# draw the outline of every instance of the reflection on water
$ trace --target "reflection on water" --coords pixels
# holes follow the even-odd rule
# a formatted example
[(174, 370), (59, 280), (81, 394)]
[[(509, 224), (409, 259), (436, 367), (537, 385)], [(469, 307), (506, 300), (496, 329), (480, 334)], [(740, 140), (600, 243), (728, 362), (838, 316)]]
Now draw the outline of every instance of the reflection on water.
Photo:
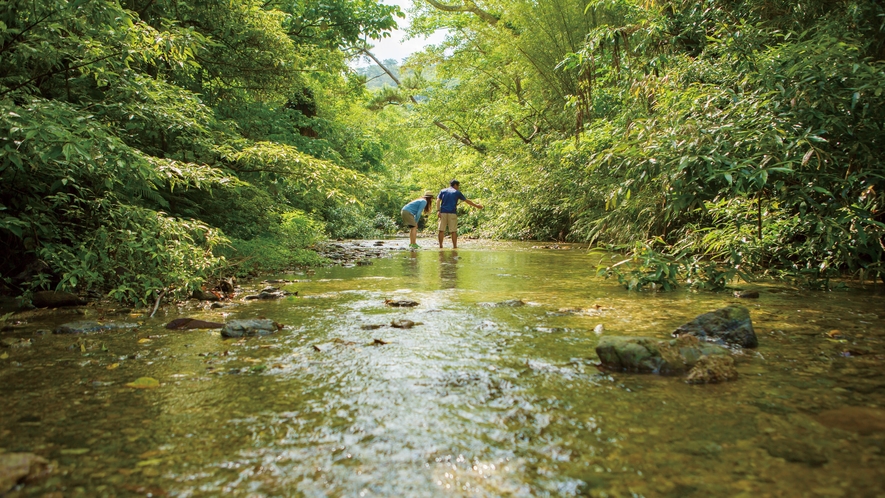
[[(9, 495), (38, 496), (57, 491), (63, 496), (411, 496), (880, 496), (885, 485), (885, 366), (882, 292), (815, 293), (768, 285), (746, 286), (763, 291), (759, 300), (739, 301), (726, 294), (688, 293), (636, 294), (594, 276), (596, 259), (579, 250), (532, 250), (521, 244), (488, 245), (472, 242), (457, 250), (401, 251), (370, 266), (322, 269), (286, 288), (300, 295), (277, 301), (240, 303), (220, 310), (180, 312), (210, 321), (267, 316), (288, 326), (275, 336), (226, 341), (215, 331), (167, 331), (162, 325), (181, 314), (173, 307), (135, 332), (116, 332), (77, 338), (35, 333), (56, 323), (32, 323), (2, 337), (32, 337), (32, 347), (1, 349), (9, 357), (0, 361), (0, 447), (5, 451), (32, 451), (57, 463), (53, 476)], [(749, 306), (760, 341), (759, 349), (738, 356), (739, 380), (721, 385), (691, 386), (677, 378), (603, 373), (595, 368), (596, 325), (604, 324), (605, 334), (663, 336), (695, 315), (734, 302)], [(151, 391), (127, 389), (124, 384), (145, 375), (163, 383)], [(390, 308), (383, 304), (389, 298), (417, 300), (415, 308)], [(521, 307), (489, 307), (476, 305), (515, 299), (530, 303)], [(392, 320), (410, 320), (418, 324), (407, 329), (389, 327)]]
[(458, 254), (457, 250), (449, 250), (441, 249), (438, 251), (439, 257), (439, 268), (441, 287), (445, 289), (453, 289), (457, 287), (457, 266)]

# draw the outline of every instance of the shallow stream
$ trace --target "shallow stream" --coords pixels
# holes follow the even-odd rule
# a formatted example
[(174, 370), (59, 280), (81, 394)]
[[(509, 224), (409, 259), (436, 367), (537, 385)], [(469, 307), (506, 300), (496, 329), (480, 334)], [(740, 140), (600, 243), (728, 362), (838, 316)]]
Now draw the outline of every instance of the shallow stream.
[[(0, 452), (33, 452), (53, 462), (52, 476), (9, 492), (8, 496), (223, 496), (488, 496), (706, 497), (711, 496), (885, 496), (885, 297), (882, 287), (815, 293), (777, 284), (742, 284), (742, 288), (761, 291), (760, 299), (736, 299), (729, 293), (635, 293), (595, 276), (598, 257), (580, 249), (541, 249), (528, 244), (462, 241), (463, 248), (438, 250), (426, 241), (424, 250), (395, 252), (366, 266), (322, 268), (310, 274), (276, 276), (297, 296), (273, 301), (237, 301), (220, 309), (170, 306), (138, 328), (79, 337), (37, 333), (78, 317), (57, 316), (0, 333), (0, 337), (32, 338), (33, 346), (0, 350)], [(732, 303), (748, 306), (761, 347), (736, 354), (739, 379), (722, 385), (687, 385), (681, 378), (600, 372), (594, 350), (601, 334), (667, 337), (672, 330), (698, 315)], [(275, 335), (239, 340), (222, 338), (217, 330), (169, 331), (163, 325), (182, 315), (212, 321), (265, 316), (287, 326)], [(142, 376), (159, 380), (157, 389), (132, 389), (124, 386)], [(385, 299), (410, 299), (421, 303), (409, 309), (386, 306)], [(135, 322), (145, 319), (125, 314), (98, 318)], [(417, 322), (413, 328), (391, 328), (394, 319)]]

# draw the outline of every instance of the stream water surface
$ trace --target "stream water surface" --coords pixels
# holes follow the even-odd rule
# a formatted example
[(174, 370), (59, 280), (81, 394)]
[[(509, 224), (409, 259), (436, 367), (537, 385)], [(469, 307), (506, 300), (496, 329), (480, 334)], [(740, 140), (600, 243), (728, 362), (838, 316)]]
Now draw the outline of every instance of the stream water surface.
[[(823, 293), (765, 284), (743, 285), (762, 292), (758, 300), (736, 299), (729, 293), (635, 293), (594, 275), (599, 257), (580, 249), (539, 249), (527, 244), (462, 241), (462, 249), (397, 250), (368, 266), (322, 268), (313, 273), (275, 277), (291, 281), (281, 287), (299, 295), (273, 301), (237, 301), (221, 309), (170, 307), (151, 319), (123, 314), (112, 319), (143, 323), (139, 328), (79, 337), (37, 333), (73, 318), (55, 317), (3, 332), (1, 337), (32, 338), (33, 346), (0, 351), (0, 451), (30, 451), (54, 462), (50, 477), (12, 490), (7, 496), (243, 496), (415, 496), (566, 496), (633, 497), (782, 496), (885, 497), (885, 298), (880, 287)], [(736, 354), (739, 380), (717, 385), (688, 385), (680, 378), (599, 371), (594, 350), (601, 334), (667, 337), (672, 330), (700, 314), (735, 302), (749, 307), (761, 347)], [(275, 335), (240, 340), (222, 338), (217, 330), (169, 331), (163, 325), (183, 315), (211, 321), (265, 317), (287, 325)], [(155, 389), (129, 389), (124, 384), (146, 376), (161, 382)], [(385, 299), (411, 299), (421, 304), (410, 309), (385, 306)], [(412, 320), (413, 328), (391, 328), (393, 320)]]

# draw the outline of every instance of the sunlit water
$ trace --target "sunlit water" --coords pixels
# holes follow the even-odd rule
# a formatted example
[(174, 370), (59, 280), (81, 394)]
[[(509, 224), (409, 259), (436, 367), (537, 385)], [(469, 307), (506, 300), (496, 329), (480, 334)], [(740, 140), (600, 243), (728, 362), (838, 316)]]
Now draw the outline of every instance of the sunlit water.
[[(599, 256), (580, 250), (533, 249), (529, 244), (488, 244), (465, 240), (459, 250), (433, 248), (416, 252), (397, 251), (369, 266), (321, 268), (313, 274), (277, 276), (297, 281), (283, 287), (300, 295), (270, 302), (240, 302), (219, 310), (171, 307), (136, 330), (89, 335), (82, 351), (76, 337), (35, 333), (72, 318), (36, 321), (1, 336), (34, 338), (32, 347), (0, 350), (9, 356), (0, 362), (0, 449), (33, 452), (55, 462), (52, 477), (10, 492), (10, 496), (37, 496), (56, 491), (62, 496), (490, 496), (885, 496), (885, 433), (880, 419), (885, 405), (885, 310), (882, 288), (823, 293), (759, 284), (742, 286), (763, 291), (759, 300), (739, 300), (726, 293), (635, 293), (594, 275)], [(604, 334), (666, 337), (673, 329), (700, 314), (734, 302), (749, 306), (761, 347), (738, 356), (739, 380), (721, 385), (687, 385), (681, 378), (601, 372), (596, 367), (597, 324)], [(223, 339), (217, 330), (167, 331), (162, 325), (181, 315), (216, 321), (264, 316), (287, 325), (278, 335), (241, 340)], [(863, 407), (864, 420), (855, 422), (849, 409), (841, 423), (820, 416), (845, 407)], [(139, 390), (124, 385), (144, 375), (161, 381), (160, 388)], [(415, 308), (388, 308), (384, 299), (412, 299), (421, 303)], [(389, 327), (397, 318), (419, 322), (411, 330)], [(520, 307), (487, 305), (515, 298), (528, 304)], [(560, 314), (561, 308), (582, 308), (583, 314)], [(137, 321), (139, 317), (123, 315), (114, 320)]]

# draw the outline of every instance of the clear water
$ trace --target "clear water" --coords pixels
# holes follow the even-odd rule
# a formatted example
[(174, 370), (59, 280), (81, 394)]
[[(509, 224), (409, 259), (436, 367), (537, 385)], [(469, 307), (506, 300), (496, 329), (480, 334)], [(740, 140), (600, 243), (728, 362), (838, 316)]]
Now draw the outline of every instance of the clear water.
[[(0, 361), (0, 448), (4, 451), (31, 451), (54, 462), (52, 477), (11, 491), (8, 496), (164, 496), (514, 496), (885, 496), (885, 366), (885, 297), (880, 288), (821, 293), (760, 284), (743, 286), (763, 291), (759, 300), (739, 300), (726, 293), (633, 293), (594, 275), (598, 258), (580, 250), (534, 250), (530, 244), (497, 244), (463, 241), (460, 249), (397, 251), (369, 266), (321, 268), (312, 274), (277, 277), (298, 280), (283, 287), (300, 295), (276, 301), (240, 302), (220, 310), (205, 310), (191, 304), (162, 311), (138, 329), (82, 337), (35, 334), (71, 318), (38, 319), (2, 336), (33, 338), (32, 347), (0, 350), (9, 356)], [(737, 357), (740, 379), (721, 385), (687, 385), (679, 378), (600, 372), (595, 366), (596, 325), (603, 325), (605, 334), (662, 337), (694, 316), (734, 302), (749, 306), (761, 347)], [(217, 330), (168, 331), (162, 325), (182, 315), (213, 321), (264, 316), (287, 325), (277, 335), (241, 340), (223, 339)], [(125, 384), (145, 375), (161, 381), (157, 389), (129, 389)], [(411, 299), (421, 303), (413, 308), (390, 308), (384, 299)], [(388, 326), (400, 318), (419, 323), (408, 330)], [(519, 307), (487, 305), (514, 299), (528, 303)], [(582, 308), (583, 314), (560, 314), (561, 308)], [(138, 317), (122, 315), (113, 319), (134, 322)]]

